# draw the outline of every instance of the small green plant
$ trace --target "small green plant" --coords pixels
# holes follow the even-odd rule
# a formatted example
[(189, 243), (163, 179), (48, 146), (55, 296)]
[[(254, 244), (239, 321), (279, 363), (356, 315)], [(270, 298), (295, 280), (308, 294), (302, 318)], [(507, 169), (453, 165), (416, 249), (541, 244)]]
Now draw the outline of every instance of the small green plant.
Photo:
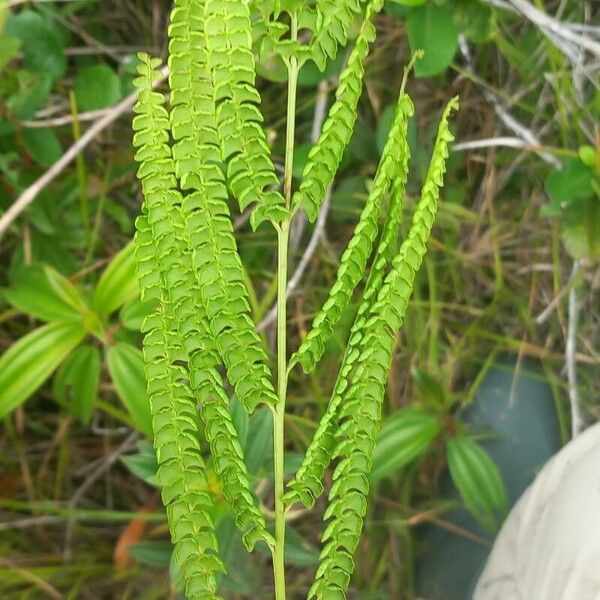
[[(53, 397), (73, 416), (85, 424), (89, 423), (94, 409), (100, 407), (148, 436), (152, 435), (151, 418), (144, 391), (145, 383), (141, 352), (132, 343), (144, 316), (149, 310), (149, 304), (139, 301), (139, 288), (135, 274), (134, 245), (130, 242), (113, 259), (100, 275), (96, 284), (86, 288), (67, 278), (49, 265), (37, 262), (23, 268), (15, 274), (11, 286), (0, 291), (5, 300), (18, 312), (47, 323), (24, 335), (0, 357), (0, 418), (4, 417), (28, 399), (54, 372)], [(116, 392), (127, 410), (128, 415), (98, 400), (102, 357), (105, 362)]]
[[(409, 233), (398, 250), (397, 239), (408, 167), (407, 123), (414, 110), (403, 84), (382, 158), (356, 229), (341, 259), (336, 280), (308, 335), (288, 361), (286, 331), (286, 292), (290, 222), (300, 210), (314, 221), (352, 134), (363, 77), (364, 62), (376, 33), (372, 20), (383, 1), (337, 0), (310, 4), (296, 1), (176, 0), (169, 29), (170, 101), (152, 88), (159, 77), (160, 60), (140, 55), (134, 141), (144, 197), (143, 213), (137, 220), (136, 248), (142, 298), (156, 302), (156, 310), (144, 321), (144, 352), (160, 484), (176, 556), (189, 600), (218, 598), (216, 573), (224, 569), (211, 516), (211, 500), (199, 438), (201, 430), (209, 444), (215, 469), (249, 551), (259, 542), (265, 542), (272, 553), (276, 599), (286, 598), (284, 542), (286, 514), (296, 502), (311, 508), (323, 491), (324, 471), (335, 461), (319, 565), (309, 598), (343, 599), (354, 568), (353, 559), (367, 507), (369, 476), (396, 334), (401, 325), (435, 217), (451, 135), (447, 122), (458, 101), (452, 99), (442, 116), (431, 162)], [(368, 269), (368, 276), (327, 410), (294, 478), (284, 487), (284, 428), (288, 375), (298, 364), (308, 374), (322, 358), (326, 343)], [(252, 319), (245, 272), (237, 249), (228, 202), (231, 196), (242, 210), (250, 209), (253, 228), (267, 221), (278, 234), (277, 301), (277, 384), (273, 385), (268, 357)], [(310, 152), (299, 188), (292, 190), (296, 91), (299, 69), (309, 60), (321, 68), (346, 41), (354, 21), (362, 15), (362, 24), (319, 140)], [(274, 535), (269, 528), (250, 486), (246, 465), (230, 412), (224, 373), (240, 404), (250, 413), (263, 404), (273, 413), (274, 483)], [(254, 43), (265, 53), (278, 53), (288, 70), (287, 123), (282, 194), (265, 135), (255, 82)], [(381, 234), (378, 225), (388, 197), (386, 216)]]

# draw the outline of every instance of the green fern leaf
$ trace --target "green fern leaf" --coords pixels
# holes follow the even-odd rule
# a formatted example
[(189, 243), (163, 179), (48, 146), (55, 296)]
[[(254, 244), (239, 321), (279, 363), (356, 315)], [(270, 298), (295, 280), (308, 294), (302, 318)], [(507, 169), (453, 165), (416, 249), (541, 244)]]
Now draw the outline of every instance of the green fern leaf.
[(198, 170), (202, 168), (203, 163), (220, 163), (222, 159), (219, 134), (217, 128), (216, 109), (212, 81), (207, 65), (207, 55), (204, 28), (204, 2), (197, 0), (177, 0), (171, 13), (168, 32), (169, 38), (169, 53), (170, 115), (171, 133), (174, 140), (173, 151), (177, 176), (184, 191), (198, 189), (200, 185)]
[(362, 277), (378, 231), (378, 221), (384, 197), (393, 181), (397, 180), (395, 197), (404, 190), (407, 172), (408, 159), (406, 139), (407, 131), (407, 116), (412, 113), (412, 103), (404, 94), (399, 101), (395, 117), (372, 188), (353, 235), (342, 257), (335, 282), (324, 305), (314, 318), (311, 330), (291, 360), (291, 364), (300, 363), (306, 373), (312, 370), (324, 352), (326, 343), (345, 309), (356, 286)]
[(277, 191), (267, 189), (280, 183), (274, 169), (262, 124), (263, 118), (259, 109), (260, 96), (255, 86), (255, 65), (252, 47), (252, 30), (248, 3), (237, 0), (205, 0), (204, 4), (206, 52), (207, 66), (211, 79), (222, 157), (227, 163), (227, 181), (242, 210), (252, 203), (258, 203), (250, 221), (255, 229), (263, 220), (270, 219), (276, 222), (287, 216), (283, 196)]
[(137, 219), (136, 255), (142, 293), (159, 301), (157, 310), (145, 322), (144, 354), (148, 384), (148, 391), (153, 419), (154, 440), (159, 466), (158, 476), (175, 550), (174, 556), (183, 573), (187, 596), (194, 600), (217, 599), (215, 571), (225, 570), (218, 554), (214, 525), (210, 516), (212, 504), (205, 475), (205, 465), (200, 453), (195, 403), (186, 386), (187, 372), (175, 362), (182, 358), (182, 349), (177, 337), (177, 325), (169, 315), (176, 314), (167, 279), (177, 280), (181, 274), (180, 257), (167, 219), (169, 211), (168, 198), (177, 200), (177, 193), (173, 189), (175, 181), (168, 139), (168, 116), (162, 95), (152, 91), (152, 84), (158, 76), (156, 69), (161, 62), (141, 55), (140, 76), (136, 83), (140, 90), (134, 118), (134, 142), (138, 149), (136, 158), (140, 164), (138, 171), (145, 199), (142, 216)]
[(252, 203), (257, 203), (251, 220), (255, 227), (266, 218), (277, 222), (286, 215), (284, 199), (279, 192), (267, 188), (280, 183), (275, 173), (262, 124), (262, 116), (259, 109), (260, 97), (254, 85), (255, 67), (251, 44), (251, 25), (248, 4), (231, 0), (177, 0), (171, 15), (169, 30), (169, 56), (173, 136), (176, 141), (174, 154), (184, 190), (196, 184), (197, 170), (207, 163), (224, 163), (227, 183), (242, 210)]
[(201, 416), (204, 426), (204, 432), (211, 449), (215, 468), (221, 482), (226, 499), (235, 512), (236, 524), (243, 534), (242, 538), (248, 551), (252, 550), (257, 541), (263, 540), (270, 546), (275, 545), (272, 536), (267, 532), (264, 518), (250, 490), (248, 474), (238, 436), (229, 411), (229, 399), (224, 390), (222, 380), (216, 369), (207, 369), (205, 362), (205, 355), (201, 352), (196, 354), (191, 362), (192, 370), (192, 385), (201, 401)]
[(410, 151), (406, 137), (409, 117), (414, 114), (413, 101), (404, 93), (398, 103), (386, 150), (398, 154), (399, 161), (392, 185), (392, 194), (382, 235), (373, 263), (363, 297), (349, 336), (347, 346), (327, 410), (306, 452), (303, 462), (292, 481), (288, 485), (290, 491), (286, 495), (285, 499), (288, 504), (298, 501), (311, 508), (322, 492), (325, 470), (331, 461), (335, 443), (334, 433), (337, 426), (337, 417), (344, 393), (348, 389), (350, 375), (355, 365), (363, 337), (368, 311), (381, 287), (386, 268), (393, 252), (402, 214), (402, 207), (410, 157)]
[[(325, 68), (327, 59), (334, 59), (339, 47), (346, 45), (349, 36), (349, 32), (354, 20), (361, 10), (364, 3), (359, 0), (345, 0), (338, 2), (332, 2), (328, 0), (318, 0), (316, 4), (316, 15), (315, 32), (309, 44), (310, 57), (322, 72)], [(380, 11), (383, 2), (373, 2), (367, 10)], [(370, 20), (371, 15), (367, 14), (366, 21)]]
[[(137, 220), (136, 253), (142, 290), (145, 297), (154, 297), (160, 301), (159, 311), (145, 321), (145, 352), (158, 458), (165, 475), (161, 480), (166, 510), (173, 504), (171, 527), (176, 547), (175, 555), (187, 563), (182, 567), (189, 598), (212, 598), (204, 592), (214, 590), (214, 577), (208, 568), (203, 581), (197, 572), (199, 557), (192, 553), (195, 530), (181, 538), (184, 550), (178, 551), (178, 528), (186, 526), (180, 512), (194, 519), (191, 503), (182, 508), (175, 504), (180, 494), (185, 502), (185, 494), (168, 491), (198, 477), (206, 491), (204, 464), (199, 454), (195, 402), (184, 382), (191, 380), (200, 396), (206, 396), (206, 389), (199, 384), (204, 374), (214, 372), (215, 381), (210, 390), (228, 403), (221, 384), (217, 386), (219, 355), (211, 333), (193, 272), (193, 263), (181, 205), (183, 200), (175, 186), (174, 167), (168, 143), (168, 116), (162, 96), (150, 90), (158, 61), (141, 56), (140, 78), (136, 83), (140, 89), (134, 123), (137, 160), (141, 163), (139, 171), (145, 200), (142, 216)], [(237, 436), (228, 413), (222, 414), (210, 395), (204, 405), (202, 415), (209, 442), (215, 452), (218, 445), (217, 472), (221, 476), (226, 497), (236, 512), (237, 520), (249, 548), (259, 539), (271, 540), (259, 510), (252, 496)], [(214, 541), (213, 547), (196, 548), (208, 567), (221, 568)], [(209, 521), (204, 523), (197, 539), (204, 540), (213, 525)], [(224, 427), (229, 437), (224, 447), (220, 441)], [(180, 364), (187, 359), (191, 374)], [(206, 510), (199, 513), (198, 522), (206, 516)], [(194, 448), (197, 462), (195, 469), (192, 462)], [(167, 329), (165, 315), (172, 315)]]
[(369, 45), (375, 39), (376, 31), (371, 21), (380, 3), (370, 3), (358, 37), (347, 64), (340, 77), (340, 81), (336, 94), (336, 102), (332, 105), (318, 141), (311, 150), (302, 177), (302, 182), (292, 198), (292, 209), (303, 208), (311, 222), (315, 220), (328, 188), (332, 183), (342, 158), (343, 153), (351, 138), (356, 118), (356, 108), (362, 91), (364, 70), (363, 63), (369, 51)]
[[(325, 68), (327, 60), (335, 58), (340, 48), (347, 44), (350, 32), (357, 17), (366, 5), (368, 14), (372, 9), (378, 12), (384, 3), (380, 0), (368, 2), (364, 0), (339, 0), (335, 2), (328, 0), (317, 0), (314, 5), (298, 0), (288, 0), (283, 6), (287, 12), (296, 16), (298, 29), (310, 33), (310, 40), (306, 43), (291, 38), (289, 27), (277, 19), (281, 7), (279, 2), (260, 0), (258, 3), (262, 20), (259, 30), (259, 36), (262, 40), (261, 50), (263, 54), (274, 52), (278, 54), (285, 60), (295, 57), (301, 67), (307, 61), (312, 60), (322, 72)], [(269, 19), (273, 15), (275, 19)]]
[(321, 552), (320, 564), (308, 597), (320, 599), (344, 598), (354, 568), (353, 555), (359, 540), (367, 505), (368, 481), (367, 477), (371, 467), (373, 451), (380, 422), (382, 402), (391, 362), (396, 333), (402, 323), (413, 287), (416, 272), (420, 266), (435, 217), (439, 195), (439, 188), (442, 184), (449, 143), (453, 138), (448, 128), (449, 114), (459, 106), (455, 98), (447, 106), (442, 117), (430, 166), (421, 197), (408, 234), (392, 264), (392, 268), (386, 277), (374, 303), (370, 309), (360, 352), (346, 397), (340, 408), (339, 427), (335, 433), (336, 447), (333, 456), (341, 459), (334, 472), (328, 507), (324, 517), (329, 522), (322, 535), (323, 548)]
[[(228, 194), (224, 176), (219, 165), (224, 156), (221, 151), (223, 140), (218, 115), (215, 89), (217, 73), (210, 70), (211, 45), (218, 43), (205, 32), (216, 28), (217, 16), (207, 12), (214, 2), (201, 3), (197, 0), (178, 0), (172, 13), (169, 31), (170, 38), (171, 100), (170, 127), (175, 142), (173, 149), (176, 173), (181, 182), (182, 189), (191, 191), (183, 200), (189, 248), (193, 249), (194, 267), (212, 333), (228, 373), (228, 377), (245, 407), (251, 412), (261, 402), (275, 404), (276, 397), (271, 383), (266, 354), (250, 317), (250, 309), (241, 260), (238, 254), (227, 204)], [(233, 13), (222, 22), (236, 21)], [(242, 155), (236, 154), (232, 160), (237, 160)]]
[(187, 219), (187, 230), (191, 244), (194, 249), (194, 266), (210, 325), (211, 332), (227, 370), (228, 378), (246, 409), (251, 413), (262, 402), (274, 407), (278, 400), (273, 388), (265, 351), (250, 315), (250, 308), (241, 260), (238, 253), (229, 212), (226, 202), (226, 189), (218, 181), (218, 167), (213, 165), (214, 176), (203, 192), (194, 192), (184, 198), (183, 206)]
[(205, 600), (217, 598), (215, 572), (226, 570), (218, 554), (214, 523), (211, 517), (212, 502), (205, 475), (206, 467), (200, 453), (197, 428), (196, 404), (185, 383), (188, 374), (184, 368), (176, 365), (177, 349), (172, 332), (173, 323), (169, 323), (165, 313), (174, 309), (163, 296), (163, 303), (153, 318), (162, 320), (162, 326), (146, 333), (144, 340), (144, 353), (154, 429), (154, 442), (159, 463), (158, 478), (174, 544), (174, 557), (183, 574), (187, 597), (191, 600)]

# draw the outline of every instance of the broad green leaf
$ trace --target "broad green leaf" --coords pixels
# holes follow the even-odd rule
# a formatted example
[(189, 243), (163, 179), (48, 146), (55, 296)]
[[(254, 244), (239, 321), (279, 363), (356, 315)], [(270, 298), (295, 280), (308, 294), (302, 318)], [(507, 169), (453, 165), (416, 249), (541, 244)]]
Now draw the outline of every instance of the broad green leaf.
[(121, 98), (121, 81), (118, 75), (108, 66), (104, 64), (98, 64), (92, 66), (86, 67), (78, 71), (75, 78), (74, 89), (78, 110), (83, 111), (95, 110), (107, 107), (116, 104)]
[(21, 404), (40, 387), (67, 356), (83, 339), (86, 333), (82, 323), (77, 321), (52, 323), (36, 329), (20, 339), (7, 350), (0, 359), (0, 417), (5, 416)]
[[(240, 533), (237, 528), (232, 514), (227, 514), (219, 520), (216, 533), (219, 545), (219, 553), (222, 558), (226, 568), (226, 573), (218, 574), (219, 592), (229, 592), (249, 598), (260, 598), (260, 578), (256, 568), (255, 557), (249, 555), (243, 545)], [(263, 548), (263, 544), (259, 544), (258, 548)]]
[(78, 348), (64, 361), (56, 375), (53, 388), (56, 399), (66, 406), (71, 414), (85, 424), (90, 422), (97, 396), (100, 377), (100, 368), (101, 358), (99, 348), (89, 345), (85, 345)]
[(545, 212), (548, 214), (558, 214), (561, 208), (564, 208), (578, 198), (590, 196), (593, 192), (592, 181), (593, 173), (590, 168), (577, 158), (571, 158), (566, 161), (561, 169), (553, 169), (547, 176), (545, 182), (545, 188), (551, 200), (551, 204)]
[(17, 53), (21, 46), (21, 41), (18, 37), (9, 35), (0, 35), (0, 70), (2, 70)]
[(136, 271), (136, 265), (134, 253), (134, 244), (130, 241), (112, 260), (101, 276), (94, 294), (93, 305), (102, 315), (107, 315), (113, 312), (127, 302), (139, 296), (139, 289)]
[(19, 272), (10, 288), (3, 290), (2, 294), (13, 307), (20, 311), (45, 321), (81, 319), (83, 313), (86, 309), (84, 300), (71, 282), (50, 266), (35, 263)]
[(157, 486), (158, 482), (157, 478), (158, 464), (155, 450), (149, 442), (144, 441), (139, 444), (138, 453), (129, 455), (122, 457), (122, 460), (132, 473), (150, 485)]
[(600, 193), (584, 198), (579, 198), (568, 206), (564, 212), (561, 221), (563, 242), (570, 255), (576, 259), (585, 258), (592, 261), (600, 258)]
[(460, 0), (454, 9), (454, 17), (458, 27), (462, 31), (468, 39), (477, 44), (483, 43), (489, 39), (493, 30), (493, 15), (491, 7), (480, 0)]
[(50, 75), (53, 80), (58, 79), (64, 75), (67, 66), (63, 42), (53, 27), (44, 19), (40, 13), (26, 9), (10, 15), (6, 24), (6, 33), (21, 40), (25, 66), (31, 71)]
[(415, 63), (414, 70), (417, 77), (427, 77), (441, 73), (449, 66), (455, 55), (458, 47), (458, 29), (454, 23), (453, 16), (448, 7), (444, 5), (438, 5), (430, 2), (424, 5), (416, 7), (409, 12), (407, 20), (407, 30), (410, 47), (413, 53), (419, 49), (423, 49), (425, 53), (423, 58)]
[(154, 311), (156, 304), (155, 299), (142, 300), (137, 298), (124, 305), (119, 314), (121, 324), (128, 329), (136, 331), (140, 331), (142, 327), (144, 319)]
[(23, 132), (23, 138), (25, 147), (32, 158), (34, 158), (40, 165), (48, 167), (55, 163), (62, 155), (63, 149), (60, 140), (52, 128), (26, 128)]
[(130, 546), (127, 551), (133, 558), (142, 564), (152, 567), (166, 567), (170, 564), (173, 551), (173, 547), (170, 542), (162, 541), (143, 541)]
[(152, 439), (152, 419), (146, 389), (146, 380), (142, 352), (133, 346), (123, 342), (119, 342), (107, 349), (107, 361), (109, 372), (117, 393), (130, 415), (135, 426), (148, 437)]
[(355, 222), (357, 218), (364, 206), (367, 196), (367, 182), (365, 178), (357, 175), (344, 178), (336, 188), (332, 195), (330, 214), (330, 221), (337, 223), (346, 223), (350, 221)]
[(17, 89), (4, 100), (8, 109), (15, 117), (22, 119), (28, 119), (33, 117), (36, 110), (44, 106), (50, 94), (52, 87), (52, 79), (50, 75), (46, 73), (34, 73), (24, 69), (19, 69), (14, 74)]
[(377, 481), (393, 473), (406, 466), (423, 455), (433, 440), (440, 432), (441, 428), (438, 418), (432, 413), (427, 411), (409, 407), (391, 416), (385, 423), (379, 433), (373, 455), (373, 466), (371, 474), (371, 481)]
[(451, 476), (461, 496), (466, 507), (485, 529), (493, 530), (497, 528), (507, 509), (508, 503), (506, 491), (500, 474), (495, 464), (487, 453), (477, 442), (463, 434), (459, 434), (448, 441), (447, 446), (448, 463)]
[(284, 547), (285, 545), (285, 563), (300, 566), (312, 566), (318, 563), (319, 554), (317, 549), (294, 529), (289, 524), (286, 528)]
[(417, 367), (413, 367), (411, 370), (412, 379), (416, 390), (423, 401), (431, 406), (438, 407), (444, 407), (446, 404), (446, 395), (441, 385), (433, 377), (423, 370)]
[(254, 412), (249, 421), (248, 433), (244, 447), (245, 462), (249, 473), (255, 475), (259, 472), (265, 461), (272, 451), (272, 440), (273, 420), (271, 411), (266, 408), (262, 408)]

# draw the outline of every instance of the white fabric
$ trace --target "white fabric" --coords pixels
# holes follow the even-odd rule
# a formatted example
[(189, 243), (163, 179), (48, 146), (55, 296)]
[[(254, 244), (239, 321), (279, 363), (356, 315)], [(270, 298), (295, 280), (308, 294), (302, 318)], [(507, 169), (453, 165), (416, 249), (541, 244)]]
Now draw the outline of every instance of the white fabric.
[(473, 600), (600, 600), (600, 422), (568, 444), (548, 462), (511, 511), (496, 541), (473, 596)]

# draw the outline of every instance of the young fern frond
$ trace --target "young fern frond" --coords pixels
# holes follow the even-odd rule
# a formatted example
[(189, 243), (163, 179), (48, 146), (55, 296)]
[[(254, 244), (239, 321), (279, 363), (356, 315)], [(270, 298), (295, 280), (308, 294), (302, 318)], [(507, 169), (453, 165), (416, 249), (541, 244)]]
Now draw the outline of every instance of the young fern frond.
[[(176, 173), (183, 189), (191, 191), (183, 200), (190, 251), (194, 257), (194, 267), (213, 336), (228, 372), (229, 379), (244, 406), (251, 411), (261, 402), (274, 405), (276, 397), (271, 383), (266, 354), (250, 316), (250, 309), (242, 265), (237, 250), (227, 204), (228, 194), (224, 176), (218, 163), (224, 156), (220, 150), (224, 143), (219, 121), (216, 98), (225, 92), (215, 92), (214, 72), (209, 70), (209, 62), (222, 54), (211, 51), (206, 30), (219, 19), (206, 17), (206, 13), (214, 2), (203, 3), (198, 0), (178, 0), (172, 14), (169, 30), (170, 40), (170, 83), (172, 95), (170, 118), (171, 131), (174, 139), (173, 153)], [(222, 104), (232, 107), (234, 103), (225, 99)], [(242, 103), (241, 110), (246, 111), (246, 103)], [(243, 155), (237, 154), (231, 160), (236, 160)], [(226, 301), (220, 302), (224, 293)], [(229, 16), (235, 22), (235, 14)]]
[(204, 307), (201, 302), (189, 307), (183, 301), (178, 308), (178, 312), (183, 322), (180, 332), (183, 337), (188, 355), (191, 387), (200, 405), (200, 416), (203, 426), (203, 431), (210, 446), (214, 467), (222, 485), (225, 498), (235, 514), (235, 521), (242, 534), (242, 539), (249, 552), (259, 540), (264, 540), (271, 547), (273, 543), (273, 539), (266, 529), (265, 520), (252, 494), (247, 470), (237, 432), (235, 428), (228, 408), (229, 400), (225, 390), (222, 378), (217, 369), (219, 365), (218, 351), (212, 337)]
[(182, 358), (182, 349), (176, 334), (174, 294), (170, 284), (182, 282), (181, 255), (177, 251), (169, 217), (170, 208), (164, 199), (174, 197), (172, 164), (167, 131), (168, 119), (161, 95), (150, 90), (156, 74), (157, 61), (148, 60), (140, 66), (140, 95), (135, 109), (138, 114), (134, 120), (135, 142), (139, 149), (136, 158), (140, 163), (139, 173), (145, 198), (144, 213), (137, 221), (136, 249), (141, 287), (145, 296), (156, 298), (159, 302), (155, 313), (146, 320), (144, 346), (149, 398), (153, 417), (154, 441), (159, 465), (158, 476), (169, 521), (176, 559), (183, 571), (188, 599), (205, 600), (216, 598), (216, 571), (224, 569), (218, 554), (214, 525), (209, 513), (212, 504), (205, 475), (205, 465), (200, 452), (195, 402), (186, 386), (187, 372), (175, 362)]
[(365, 59), (368, 54), (370, 43), (375, 39), (376, 31), (371, 19), (380, 8), (381, 2), (372, 2), (368, 4), (364, 22), (346, 66), (341, 74), (335, 102), (330, 109), (318, 141), (309, 152), (308, 161), (303, 171), (301, 184), (291, 200), (294, 209), (303, 208), (311, 222), (315, 220), (328, 188), (332, 183), (346, 148), (351, 138), (357, 115), (356, 108), (362, 92)]
[(363, 339), (367, 313), (381, 287), (386, 268), (391, 260), (390, 251), (393, 252), (401, 218), (405, 186), (408, 174), (408, 165), (410, 158), (410, 151), (407, 140), (408, 119), (414, 114), (414, 108), (409, 96), (403, 93), (399, 99), (385, 152), (392, 152), (398, 156), (397, 171), (392, 181), (392, 192), (382, 235), (373, 262), (365, 290), (349, 335), (346, 349), (327, 409), (307, 450), (303, 461), (294, 478), (288, 485), (290, 491), (286, 494), (286, 502), (290, 504), (298, 500), (308, 507), (312, 507), (323, 490), (323, 480), (325, 471), (331, 461), (335, 444), (334, 433), (337, 427), (337, 419), (339, 407), (349, 383), (349, 377), (358, 357), (360, 344)]
[(323, 518), (329, 522), (322, 536), (323, 547), (315, 580), (308, 597), (320, 600), (343, 599), (354, 568), (353, 555), (358, 542), (367, 505), (368, 481), (367, 477), (371, 468), (372, 454), (380, 422), (382, 404), (397, 330), (401, 326), (412, 291), (415, 275), (426, 251), (426, 245), (433, 225), (448, 152), (448, 144), (453, 138), (448, 127), (448, 119), (451, 111), (458, 107), (457, 99), (452, 99), (443, 113), (430, 166), (417, 209), (414, 215), (409, 233), (392, 263), (392, 267), (377, 295), (377, 299), (370, 309), (360, 352), (347, 394), (340, 408), (339, 425), (335, 435), (336, 445), (334, 456), (341, 459), (333, 474), (333, 484), (329, 496), (329, 504)]
[(192, 190), (201, 188), (203, 183), (198, 172), (210, 163), (218, 164), (222, 161), (219, 136), (217, 129), (216, 109), (212, 83), (207, 67), (207, 54), (204, 29), (204, 4), (196, 0), (177, 0), (171, 13), (168, 31), (169, 45), (170, 123), (176, 172), (182, 190)]
[(215, 371), (206, 383), (210, 386), (201, 396), (203, 400), (201, 415), (204, 426), (204, 432), (209, 443), (216, 471), (222, 484), (226, 499), (234, 511), (236, 524), (242, 532), (242, 539), (248, 551), (252, 550), (259, 540), (265, 541), (271, 548), (274, 544), (274, 538), (267, 532), (264, 518), (250, 490), (248, 475), (237, 433), (232, 421), (228, 406), (230, 402), (217, 373)]
[(186, 595), (189, 600), (217, 600), (215, 572), (226, 570), (219, 555), (214, 523), (210, 515), (213, 503), (208, 490), (205, 464), (200, 453), (197, 427), (196, 402), (185, 384), (188, 374), (184, 368), (175, 364), (177, 357), (177, 345), (173, 342), (175, 335), (165, 335), (174, 325), (165, 315), (174, 308), (164, 297), (153, 318), (162, 320), (162, 326), (146, 333), (144, 344), (144, 355), (148, 380), (148, 390), (153, 418), (154, 440), (159, 467), (157, 475), (174, 545), (174, 557), (181, 570), (185, 584)]
[(223, 163), (227, 183), (242, 210), (251, 204), (256, 203), (252, 218), (253, 227), (267, 218), (277, 222), (286, 215), (283, 196), (277, 191), (266, 189), (278, 184), (262, 124), (262, 116), (259, 109), (260, 97), (255, 87), (255, 67), (251, 44), (250, 12), (246, 3), (229, 0), (176, 0), (169, 27), (169, 56), (173, 133), (175, 141), (174, 156), (180, 164), (178, 174), (185, 190), (189, 188), (188, 177), (195, 181), (194, 170), (210, 163)]
[(252, 45), (252, 31), (248, 3), (237, 0), (204, 0), (205, 31), (207, 67), (211, 77), (222, 156), (227, 163), (227, 181), (242, 210), (252, 203), (257, 203), (251, 222), (255, 229), (263, 220), (268, 219), (278, 222), (287, 215), (284, 199), (280, 192), (266, 189), (279, 183), (273, 165), (262, 124), (263, 118), (259, 108), (260, 96), (255, 87), (255, 66)]
[[(318, 0), (316, 4), (316, 18), (315, 31), (309, 43), (309, 56), (322, 72), (325, 68), (327, 60), (335, 58), (339, 47), (346, 44), (349, 36), (349, 32), (354, 20), (361, 10), (361, 4), (365, 4), (364, 0), (345, 0), (335, 3), (328, 0)], [(378, 1), (378, 6), (377, 10), (380, 10), (382, 3)], [(366, 20), (370, 20), (371, 15), (367, 14)]]
[(323, 306), (314, 318), (311, 330), (291, 360), (291, 364), (300, 363), (305, 372), (311, 371), (321, 357), (325, 349), (325, 345), (331, 336), (334, 328), (348, 304), (355, 287), (362, 278), (378, 231), (378, 222), (384, 198), (393, 181), (398, 180), (396, 184), (396, 195), (404, 189), (407, 173), (407, 156), (406, 152), (407, 118), (412, 110), (412, 103), (403, 95), (398, 104), (395, 116), (370, 193), (352, 237), (342, 256), (335, 281)]
[[(187, 230), (194, 252), (194, 266), (212, 335), (216, 342), (221, 357), (227, 369), (227, 376), (241, 402), (250, 413), (261, 403), (275, 406), (277, 399), (272, 384), (266, 353), (251, 317), (247, 290), (242, 265), (237, 249), (224, 186), (214, 178), (211, 185), (206, 187), (203, 192), (194, 192), (184, 198), (183, 206), (187, 219)], [(219, 169), (213, 166), (215, 172)]]
[[(150, 90), (157, 62), (142, 56), (141, 77), (136, 83), (140, 89), (134, 123), (137, 160), (141, 163), (139, 171), (145, 199), (144, 214), (137, 222), (136, 244), (139, 275), (144, 296), (159, 299), (158, 311), (146, 319), (144, 351), (148, 378), (148, 390), (152, 408), (160, 479), (175, 547), (175, 555), (182, 569), (189, 598), (212, 598), (202, 594), (216, 590), (213, 570), (223, 568), (217, 553), (213, 524), (206, 511), (211, 502), (204, 473), (205, 466), (199, 451), (196, 400), (190, 393), (185, 382), (190, 380), (203, 405), (201, 414), (211, 448), (216, 452), (215, 467), (222, 480), (225, 494), (236, 514), (236, 522), (244, 534), (244, 542), (251, 548), (259, 538), (271, 543), (263, 518), (252, 496), (236, 433), (227, 410), (223, 412), (217, 402), (227, 400), (215, 370), (219, 359), (192, 269), (192, 254), (187, 246), (181, 194), (175, 189), (174, 167), (168, 141), (168, 117), (162, 96)], [(211, 376), (208, 395), (206, 385), (200, 385), (206, 378)], [(188, 360), (191, 375), (179, 362)], [(167, 329), (165, 315), (171, 315)]]
[[(299, 29), (310, 32), (310, 38), (306, 44), (289, 37), (289, 26), (277, 19), (282, 9), (281, 0), (260, 0), (256, 3), (261, 14), (262, 52), (275, 52), (285, 60), (295, 57), (302, 64), (311, 59), (322, 72), (325, 68), (327, 60), (335, 58), (339, 49), (347, 44), (350, 30), (356, 18), (368, 2), (364, 0), (339, 0), (335, 2), (328, 0), (317, 0), (314, 6), (300, 2), (295, 4), (287, 2), (287, 12), (296, 14)], [(384, 3), (377, 0), (378, 11)], [(271, 20), (271, 15), (276, 18)]]

